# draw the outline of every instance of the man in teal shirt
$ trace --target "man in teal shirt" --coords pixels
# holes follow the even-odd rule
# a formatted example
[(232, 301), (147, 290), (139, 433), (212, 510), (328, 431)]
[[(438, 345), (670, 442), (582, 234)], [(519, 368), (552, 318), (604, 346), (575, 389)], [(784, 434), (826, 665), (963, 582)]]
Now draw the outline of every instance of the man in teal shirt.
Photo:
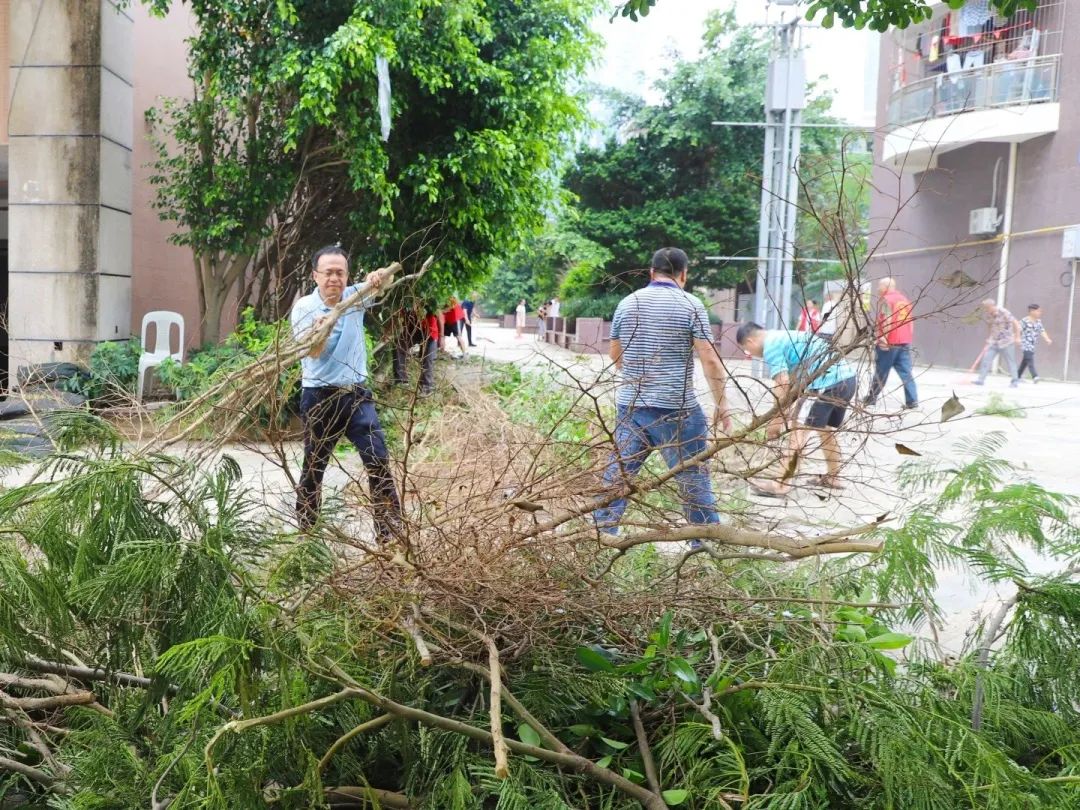
[[(817, 478), (815, 484), (832, 489), (842, 489), (840, 479), (841, 455), (835, 432), (841, 425), (857, 388), (856, 375), (851, 365), (837, 354), (829, 343), (807, 332), (795, 333), (784, 330), (766, 330), (755, 323), (747, 323), (738, 329), (735, 340), (747, 355), (764, 359), (774, 382), (773, 395), (777, 402), (783, 402), (792, 387), (800, 394), (800, 398), (782, 408), (768, 426), (767, 435), (771, 438), (778, 437), (787, 424), (795, 422), (802, 396), (814, 398), (803, 426), (819, 433), (827, 468), (826, 474)], [(809, 438), (806, 430), (794, 430), (791, 435), (790, 450), (794, 457), (786, 463), (784, 477), (778, 481), (759, 481), (751, 484), (757, 495), (784, 496), (792, 489), (785, 481), (794, 475), (798, 462)]]

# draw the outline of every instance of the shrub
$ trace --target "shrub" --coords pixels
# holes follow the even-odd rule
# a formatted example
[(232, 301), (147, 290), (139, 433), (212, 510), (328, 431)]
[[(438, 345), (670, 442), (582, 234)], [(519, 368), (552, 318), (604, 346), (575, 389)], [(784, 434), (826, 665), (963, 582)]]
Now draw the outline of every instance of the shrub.
[[(271, 323), (257, 320), (252, 307), (243, 311), (237, 329), (228, 336), (222, 344), (205, 347), (191, 352), (183, 364), (170, 360), (164, 361), (158, 370), (161, 381), (177, 392), (181, 399), (192, 399), (228, 374), (250, 363), (279, 343), (288, 333), (288, 322), (284, 320)], [(265, 426), (277, 421), (273, 415), (277, 411), (287, 414), (299, 395), (299, 376), (295, 368), (282, 369), (279, 381), (277, 403), (265, 403), (253, 416), (255, 424)], [(276, 407), (283, 403), (286, 408)]]
[(112, 341), (98, 344), (91, 354), (88, 372), (67, 379), (63, 385), (64, 390), (81, 395), (93, 402), (100, 404), (128, 398), (134, 395), (138, 376), (138, 367), (142, 349), (140, 341), (133, 337), (125, 341)]

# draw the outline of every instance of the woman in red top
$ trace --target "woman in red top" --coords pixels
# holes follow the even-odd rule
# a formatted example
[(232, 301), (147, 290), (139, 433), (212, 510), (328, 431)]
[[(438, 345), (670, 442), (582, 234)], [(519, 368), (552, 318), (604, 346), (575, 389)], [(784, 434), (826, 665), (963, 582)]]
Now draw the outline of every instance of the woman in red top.
[(465, 320), (465, 312), (459, 301), (451, 295), (448, 308), (443, 314), (443, 321), (444, 325), (443, 332), (443, 337), (456, 337), (461, 353), (461, 357), (465, 357), (467, 353), (467, 347), (462, 332), (462, 326)]
[(816, 332), (821, 324), (821, 319), (820, 312), (816, 305), (815, 301), (811, 299), (807, 299), (804, 306), (801, 310), (799, 323), (797, 329), (800, 332)]

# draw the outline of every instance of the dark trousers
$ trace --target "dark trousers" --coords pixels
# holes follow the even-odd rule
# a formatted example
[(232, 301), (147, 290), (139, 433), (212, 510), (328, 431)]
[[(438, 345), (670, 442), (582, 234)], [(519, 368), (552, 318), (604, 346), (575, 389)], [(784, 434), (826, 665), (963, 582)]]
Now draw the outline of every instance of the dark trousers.
[(305, 445), (304, 461), (298, 488), (296, 509), (300, 529), (308, 529), (317, 521), (321, 506), (321, 487), (324, 473), (338, 441), (344, 435), (356, 448), (368, 474), (373, 515), (377, 536), (380, 542), (388, 540), (401, 522), (401, 506), (390, 467), (388, 450), (370, 391), (361, 385), (353, 388), (303, 388), (300, 412), (304, 423)]
[(890, 371), (895, 369), (903, 384), (906, 405), (911, 406), (918, 404), (918, 398), (916, 384), (912, 373), (913, 368), (910, 345), (905, 344), (891, 346), (887, 349), (875, 348), (875, 361), (874, 376), (870, 391), (865, 401), (869, 404), (875, 402), (885, 385)]
[[(431, 392), (434, 388), (434, 379), (435, 363), (438, 347), (437, 341), (426, 338), (421, 345), (420, 358), (421, 365), (420, 388), (422, 392)], [(407, 341), (395, 342), (393, 364), (394, 383), (404, 385), (408, 383), (407, 364), (408, 353), (411, 346)]]
[(1021, 378), (1025, 370), (1030, 370), (1032, 379), (1038, 378), (1038, 373), (1035, 366), (1035, 350), (1029, 351), (1025, 350), (1017, 374), (1017, 379)]
[(467, 335), (467, 344), (470, 346), (474, 346), (472, 335), (472, 326), (471, 322), (466, 322), (464, 325)]

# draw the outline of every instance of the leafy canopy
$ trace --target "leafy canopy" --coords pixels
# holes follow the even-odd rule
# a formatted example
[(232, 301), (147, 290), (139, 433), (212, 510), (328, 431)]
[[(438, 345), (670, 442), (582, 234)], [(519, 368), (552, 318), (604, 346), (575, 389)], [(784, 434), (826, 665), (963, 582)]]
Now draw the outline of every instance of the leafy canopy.
[[(339, 240), (353, 251), (354, 265), (369, 267), (436, 250), (438, 260), (423, 283), (434, 299), (472, 285), (540, 226), (558, 184), (554, 172), (571, 134), (584, 120), (583, 101), (567, 88), (587, 65), (598, 39), (588, 28), (600, 0), (389, 0), (381, 3), (278, 0), (191, 0), (199, 32), (189, 40), (189, 68), (196, 90), (194, 99), (171, 102), (161, 119), (164, 126), (157, 178), (161, 214), (179, 225), (174, 241), (191, 247), (197, 255), (233, 255), (292, 267), (292, 276), (272, 277), (264, 287), (279, 297), (283, 285), (304, 284), (303, 258), (312, 247)], [(389, 63), (392, 127), (388, 140), (381, 139), (376, 62), (381, 56)], [(167, 10), (167, 0), (152, 0), (155, 11)], [(223, 284), (240, 282), (220, 273)]]
[[(675, 64), (659, 87), (663, 97), (657, 104), (610, 91), (606, 97), (616, 132), (604, 142), (583, 148), (563, 183), (578, 200), (573, 219), (564, 226), (607, 250), (611, 257), (594, 272), (573, 271), (564, 279), (562, 292), (574, 314), (610, 316), (615, 301), (644, 282), (644, 268), (656, 247), (674, 244), (686, 250), (693, 262), (689, 283), (714, 289), (732, 288), (744, 280), (751, 263), (704, 263), (706, 255), (753, 256), (757, 251), (763, 136), (760, 127), (714, 126), (713, 121), (760, 122), (763, 118), (768, 46), (762, 31), (738, 26), (731, 11), (709, 17), (701, 59)], [(842, 153), (841, 130), (813, 129), (804, 136), (803, 162)], [(815, 97), (806, 116), (811, 120), (822, 120), (827, 101)], [(820, 164), (816, 171), (823, 177), (829, 173)]]
[[(911, 24), (930, 19), (934, 3), (917, 0), (814, 0), (809, 5), (805, 15), (808, 20), (813, 20), (819, 13), (824, 12), (822, 23), (824, 27), (832, 27), (838, 18), (844, 27), (863, 28), (883, 32), (892, 27), (904, 28)], [(626, 0), (617, 7), (614, 17), (620, 15), (634, 21), (648, 15), (658, 0)], [(990, 0), (990, 7), (1004, 15), (1010, 15), (1021, 9), (1035, 10), (1038, 0)], [(965, 0), (947, 0), (947, 4), (953, 9), (963, 7)]]

